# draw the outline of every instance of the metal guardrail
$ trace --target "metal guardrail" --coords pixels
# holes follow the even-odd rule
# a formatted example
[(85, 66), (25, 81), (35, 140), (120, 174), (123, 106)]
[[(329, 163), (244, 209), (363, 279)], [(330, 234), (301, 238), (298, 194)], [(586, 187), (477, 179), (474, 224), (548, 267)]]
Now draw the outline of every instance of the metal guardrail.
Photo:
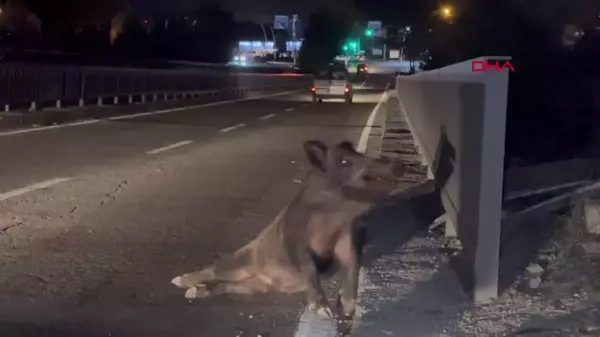
[[(474, 283), (473, 295), (476, 302), (488, 302), (498, 295), (499, 252), (501, 231), (505, 130), (509, 75), (507, 71), (473, 72), (471, 60), (438, 69), (420, 72), (410, 76), (397, 76), (395, 90), (399, 106), (407, 125), (415, 139), (417, 150), (428, 168), (428, 175), (434, 179), (439, 190), (446, 217), (446, 235), (459, 237), (462, 245), (462, 261), (469, 265)], [(488, 60), (481, 58), (474, 60)]]
[(145, 69), (126, 69), (102, 67), (73, 67), (49, 65), (4, 64), (0, 66), (0, 104), (7, 112), (11, 107), (28, 106), (34, 111), (40, 104), (55, 102), (59, 106), (71, 103), (83, 106), (86, 101), (95, 100), (100, 101), (104, 98), (140, 96), (157, 95), (191, 94), (202, 91), (244, 87), (249, 88), (301, 85), (308, 83), (313, 78), (292, 74), (271, 75), (265, 74), (246, 74), (222, 70), (198, 69), (159, 70)]

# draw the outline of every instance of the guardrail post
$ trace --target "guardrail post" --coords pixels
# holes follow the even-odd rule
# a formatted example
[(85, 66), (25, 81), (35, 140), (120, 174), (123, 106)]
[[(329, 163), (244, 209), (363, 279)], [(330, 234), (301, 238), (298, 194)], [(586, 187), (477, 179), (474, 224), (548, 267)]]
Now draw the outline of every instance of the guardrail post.
[(98, 97), (97, 104), (98, 106), (102, 106), (103, 104), (103, 99), (101, 96), (99, 99)]
[(60, 97), (56, 102), (56, 108), (60, 109), (61, 107), (62, 109), (62, 98), (66, 98), (67, 84), (67, 74), (65, 69), (63, 69), (61, 73), (61, 88)]
[(142, 94), (141, 97), (141, 103), (146, 103), (146, 94)]
[(8, 104), (7, 103), (4, 107), (4, 111), (6, 112), (10, 112), (10, 105)]
[(120, 86), (121, 83), (120, 82), (121, 77), (120, 74), (117, 74), (117, 78), (116, 93), (113, 99), (113, 103), (114, 105), (118, 105), (119, 104)]
[(158, 99), (158, 95), (157, 94), (153, 94), (153, 101), (157, 101)]
[(78, 103), (79, 107), (84, 107), (85, 103), (85, 98), (84, 100), (85, 94), (85, 78), (86, 80), (85, 72), (81, 72), (80, 75), (80, 96), (79, 101)]
[(131, 104), (133, 103), (133, 96), (131, 95), (129, 95), (128, 99), (128, 103)]
[(29, 110), (32, 111), (36, 111), (37, 109), (37, 104), (34, 100), (34, 102), (31, 102)]

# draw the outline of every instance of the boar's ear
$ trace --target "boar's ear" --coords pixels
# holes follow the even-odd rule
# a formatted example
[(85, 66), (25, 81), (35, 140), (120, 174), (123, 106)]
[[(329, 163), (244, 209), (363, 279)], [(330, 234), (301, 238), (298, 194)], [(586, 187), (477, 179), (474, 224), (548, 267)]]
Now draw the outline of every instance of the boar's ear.
[(311, 165), (318, 168), (322, 171), (327, 171), (327, 151), (328, 151), (327, 147), (323, 142), (316, 140), (312, 140), (304, 142), (304, 149), (309, 161)]

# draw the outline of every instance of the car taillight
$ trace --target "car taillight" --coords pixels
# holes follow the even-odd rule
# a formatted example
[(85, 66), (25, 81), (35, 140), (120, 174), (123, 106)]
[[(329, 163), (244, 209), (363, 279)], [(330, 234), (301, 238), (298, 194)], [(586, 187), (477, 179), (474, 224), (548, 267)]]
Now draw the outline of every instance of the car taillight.
[(311, 89), (312, 92), (315, 92), (316, 90), (315, 86), (314, 88), (313, 86)]
[(345, 86), (345, 91), (347, 94), (350, 90), (351, 89), (347, 86)]
[(368, 69), (368, 68), (366, 65), (364, 68), (364, 71), (367, 71)]

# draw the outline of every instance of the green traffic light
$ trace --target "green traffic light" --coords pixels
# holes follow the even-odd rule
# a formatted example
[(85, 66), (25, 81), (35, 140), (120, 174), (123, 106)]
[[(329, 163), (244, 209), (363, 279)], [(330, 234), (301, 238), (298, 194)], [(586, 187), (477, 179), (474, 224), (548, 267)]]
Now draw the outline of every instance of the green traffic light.
[(350, 46), (355, 49), (356, 47), (357, 49), (357, 43), (356, 42), (352, 42), (351, 44), (350, 42)]
[(348, 50), (348, 46), (346, 45), (345, 45), (342, 47), (344, 51), (347, 51)]
[(373, 30), (371, 29), (366, 29), (365, 31), (365, 35), (368, 36), (372, 36), (373, 34)]

